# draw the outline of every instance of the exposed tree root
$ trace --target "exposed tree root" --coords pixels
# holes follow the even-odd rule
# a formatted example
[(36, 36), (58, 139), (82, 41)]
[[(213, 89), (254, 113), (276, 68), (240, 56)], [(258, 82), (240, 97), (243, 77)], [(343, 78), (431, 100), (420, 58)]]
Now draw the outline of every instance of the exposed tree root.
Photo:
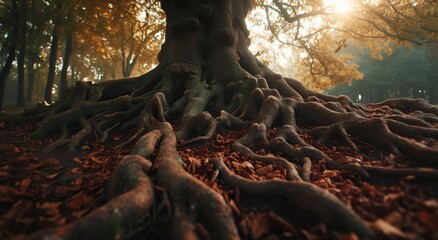
[(122, 233), (130, 228), (147, 220), (149, 211), (154, 201), (153, 183), (146, 174), (145, 171), (149, 171), (151, 165), (149, 161), (138, 155), (128, 155), (122, 160), (117, 168), (111, 181), (111, 193), (114, 198), (101, 207), (93, 211), (84, 217), (70, 224), (56, 228), (49, 229), (40, 231), (30, 236), (29, 239), (113, 239), (122, 235)]
[[(354, 232), (360, 239), (373, 239), (373, 233), (358, 216), (335, 197), (311, 184), (300, 182), (288, 182), (276, 180), (272, 180), (257, 182), (251, 181), (231, 173), (220, 158), (210, 160), (220, 172), (220, 178), (224, 180), (225, 184), (238, 188), (241, 193), (257, 196), (263, 195), (272, 196), (283, 196), (285, 200), (306, 210), (313, 213), (321, 219), (330, 223), (340, 231), (347, 233)], [(311, 201), (313, 199), (318, 199), (318, 205)]]

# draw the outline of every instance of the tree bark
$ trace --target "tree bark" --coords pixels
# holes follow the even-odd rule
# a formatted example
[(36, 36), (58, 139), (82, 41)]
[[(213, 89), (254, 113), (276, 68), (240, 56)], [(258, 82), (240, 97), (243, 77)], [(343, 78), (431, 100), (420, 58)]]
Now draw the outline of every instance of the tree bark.
[(27, 37), (26, 35), (27, 31), (27, 0), (20, 0), (21, 6), (20, 12), (19, 43), (19, 51), (17, 59), (18, 78), (17, 79), (17, 96), (16, 107), (25, 107), (25, 85), (24, 87), (25, 65), (26, 47)]
[[(44, 100), (48, 103), (52, 103), (52, 90), (54, 83), (56, 72), (55, 73), (56, 67), (57, 55), (59, 40), (59, 24), (60, 24), (58, 19), (55, 19), (54, 24), (52, 35), (51, 45), (50, 50), (49, 63), (48, 76), (46, 84), (44, 96)], [(61, 10), (62, 6), (60, 1), (58, 0), (56, 6), (57, 10)]]
[(3, 104), (4, 96), (6, 81), (12, 67), (12, 64), (15, 58), (16, 50), (17, 46), (16, 39), (17, 38), (19, 33), (18, 24), (20, 20), (19, 19), (18, 9), (16, 0), (11, 0), (15, 22), (16, 23), (13, 28), (10, 40), (10, 43), (8, 55), (4, 65), (0, 72), (0, 110), (3, 109)]
[(26, 94), (26, 102), (31, 103), (32, 103), (33, 99), (33, 95), (35, 78), (35, 73), (36, 71), (34, 65), (35, 64), (32, 60), (28, 59), (27, 68), (27, 82), (28, 82)]
[(63, 60), (63, 64), (60, 76), (60, 83), (59, 92), (58, 96), (60, 97), (62, 92), (68, 87), (68, 81), (67, 77), (68, 69), (70, 65), (70, 60), (73, 50), (73, 41), (71, 33), (67, 34), (66, 39), (65, 50)]

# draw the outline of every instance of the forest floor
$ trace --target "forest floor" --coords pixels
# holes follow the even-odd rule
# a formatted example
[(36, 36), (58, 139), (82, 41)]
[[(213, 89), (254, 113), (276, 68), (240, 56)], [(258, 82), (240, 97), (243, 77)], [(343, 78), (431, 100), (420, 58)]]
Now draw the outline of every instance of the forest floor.
[[(35, 128), (34, 124), (20, 125), (0, 123), (0, 239), (23, 239), (32, 232), (43, 228), (57, 226), (72, 222), (108, 201), (106, 185), (119, 161), (132, 150), (128, 147), (124, 149), (116, 149), (117, 145), (126, 140), (130, 133), (113, 133), (105, 143), (97, 143), (93, 137), (82, 143), (82, 147), (76, 152), (69, 152), (65, 149), (60, 149), (48, 154), (42, 151), (56, 136), (48, 137), (43, 140), (30, 140), (29, 135)], [(389, 178), (385, 176), (373, 175), (366, 179), (352, 173), (325, 169), (321, 162), (312, 169), (311, 182), (335, 195), (342, 201), (353, 208), (375, 231), (379, 239), (438, 239), (438, 185), (435, 179), (421, 179), (411, 176), (400, 178)], [(234, 173), (256, 181), (275, 178), (285, 179), (285, 170), (274, 165), (257, 162), (242, 158), (231, 150), (231, 144), (246, 133), (242, 131), (221, 131), (210, 141), (178, 149), (187, 171), (217, 191), (221, 193), (233, 211), (241, 237), (245, 239), (331, 239), (335, 237), (341, 239), (356, 239), (354, 235), (342, 236), (330, 231), (325, 225), (316, 222), (304, 212), (298, 211), (282, 217), (283, 209), (269, 209), (241, 195), (238, 190), (224, 187), (219, 179), (211, 180), (214, 175), (214, 170), (208, 159), (215, 156), (223, 156), (226, 164)], [(309, 136), (303, 135), (301, 137), (324, 152), (335, 160), (352, 160), (364, 165), (396, 167), (413, 165), (409, 161), (380, 151), (370, 146), (360, 146), (360, 151), (356, 152), (343, 144), (335, 143), (329, 146), (320, 145)], [(155, 211), (155, 220), (147, 232), (147, 239), (166, 239), (162, 234), (169, 211)], [(157, 201), (163, 200), (161, 187), (156, 187)], [(276, 130), (272, 129), (268, 135), (274, 136)], [(318, 199), (314, 199), (314, 204), (318, 204)]]

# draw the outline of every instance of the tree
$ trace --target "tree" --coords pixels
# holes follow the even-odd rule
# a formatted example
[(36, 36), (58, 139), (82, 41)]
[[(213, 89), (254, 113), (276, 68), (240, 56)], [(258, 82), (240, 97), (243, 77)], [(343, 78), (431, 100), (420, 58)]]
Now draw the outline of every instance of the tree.
[(26, 45), (27, 37), (27, 19), (28, 9), (27, 4), (28, 6), (27, 0), (20, 0), (20, 9), (19, 38), (19, 52), (17, 58), (18, 77), (17, 92), (17, 100), (16, 105), (19, 107), (25, 107), (25, 87), (24, 83), (25, 81), (24, 77), (25, 73), (25, 59), (26, 51), (27, 43)]
[(16, 40), (18, 37), (19, 31), (18, 27), (18, 23), (20, 19), (19, 17), (17, 4), (16, 0), (11, 0), (10, 7), (6, 7), (5, 10), (7, 9), (11, 10), (1, 16), (6, 16), (5, 20), (13, 19), (14, 23), (10, 25), (14, 26), (9, 30), (10, 32), (7, 37), (9, 48), (8, 54), (5, 62), (1, 69), (0, 74), (0, 109), (4, 108), (3, 107), (4, 93), (5, 92), (6, 80), (9, 75), (10, 71), (12, 67), (12, 64), (15, 58), (17, 45)]
[[(137, 126), (137, 131), (121, 147), (137, 142), (131, 153), (123, 158), (115, 172), (109, 188), (113, 199), (76, 222), (58, 228), (43, 230), (32, 235), (30, 239), (39, 239), (47, 237), (105, 239), (120, 237), (120, 228), (127, 231), (145, 216), (155, 202), (154, 183), (165, 190), (171, 210), (170, 233), (173, 238), (195, 239), (199, 236), (223, 239), (239, 239), (239, 232), (233, 217), (232, 208), (219, 193), (183, 169), (177, 147), (210, 140), (219, 128), (240, 129), (244, 135), (233, 143), (232, 149), (244, 159), (275, 164), (286, 170), (286, 180), (251, 181), (231, 172), (224, 160), (225, 156), (211, 156), (213, 182), (218, 176), (225, 186), (271, 206), (276, 204), (274, 198), (287, 205), (303, 209), (320, 221), (326, 221), (335, 230), (345, 233), (352, 233), (361, 239), (373, 239), (373, 232), (355, 212), (331, 194), (310, 183), (311, 166), (321, 164), (329, 168), (350, 172), (364, 176), (375, 173), (424, 175), (437, 173), (436, 169), (425, 170), (421, 168), (397, 169), (359, 165), (344, 159), (337, 161), (309, 143), (301, 135), (306, 134), (318, 137), (322, 145), (340, 137), (353, 151), (359, 151), (362, 142), (375, 145), (393, 154), (414, 158), (419, 165), (436, 161), (438, 150), (432, 147), (438, 137), (438, 130), (432, 125), (438, 121), (438, 108), (427, 103), (423, 100), (393, 99), (369, 106), (355, 104), (345, 96), (335, 97), (314, 92), (295, 79), (286, 78), (272, 71), (249, 51), (249, 33), (245, 21), (251, 5), (249, 0), (198, 1), (194, 0), (161, 0), (161, 6), (166, 14), (166, 38), (158, 56), (159, 64), (152, 70), (140, 76), (98, 83), (78, 82), (65, 93), (65, 97), (50, 106), (41, 106), (20, 116), (5, 116), (5, 120), (24, 121), (27, 113), (30, 120), (42, 120), (31, 138), (41, 138), (49, 132), (61, 132), (61, 137), (47, 148), (48, 152), (67, 145), (70, 150), (75, 150), (82, 140), (94, 132), (105, 140), (111, 130)], [(68, 137), (71, 125), (80, 125), (80, 131)], [(253, 149), (261, 146), (277, 156), (267, 155)], [(169, 121), (181, 120), (175, 132)], [(320, 1), (311, 1), (307, 8), (313, 9), (312, 3), (317, 6)], [(298, 19), (307, 15), (296, 14)], [(285, 158), (297, 160), (288, 162)]]
[[(327, 91), (330, 94), (343, 94), (347, 95), (353, 99), (357, 98), (359, 94), (364, 98), (365, 102), (379, 102), (391, 97), (424, 98), (433, 104), (433, 99), (432, 82), (429, 80), (436, 70), (436, 68), (431, 67), (437, 60), (429, 53), (431, 50), (429, 46), (407, 48), (403, 47), (395, 48), (390, 56), (385, 56), (383, 60), (379, 60), (371, 58), (368, 50), (360, 51), (350, 48), (346, 50), (356, 53), (353, 54), (357, 57), (356, 62), (360, 65), (359, 70), (364, 73), (365, 77), (360, 81), (355, 81), (350, 84), (336, 87)], [(374, 92), (370, 89), (376, 89)]]

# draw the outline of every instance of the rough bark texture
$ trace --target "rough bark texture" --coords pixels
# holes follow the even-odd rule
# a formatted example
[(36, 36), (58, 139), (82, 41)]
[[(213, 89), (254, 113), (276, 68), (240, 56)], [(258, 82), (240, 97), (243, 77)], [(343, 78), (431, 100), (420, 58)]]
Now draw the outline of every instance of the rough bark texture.
[[(322, 145), (334, 139), (343, 141), (354, 150), (358, 150), (357, 143), (371, 144), (394, 154), (415, 158), (419, 165), (437, 164), (438, 149), (427, 143), (435, 144), (438, 137), (438, 108), (422, 100), (394, 99), (367, 106), (356, 104), (345, 96), (335, 97), (312, 92), (296, 80), (276, 74), (255, 58), (248, 48), (250, 41), (245, 19), (250, 7), (249, 0), (231, 1), (161, 0), (162, 6), (167, 16), (166, 40), (159, 55), (160, 65), (142, 76), (93, 84), (80, 81), (66, 91), (61, 100), (49, 106), (41, 106), (25, 113), (41, 123), (31, 137), (40, 138), (50, 131), (60, 132), (60, 138), (48, 147), (48, 152), (67, 145), (70, 150), (75, 150), (82, 140), (93, 133), (105, 140), (111, 130), (137, 127), (137, 132), (120, 147), (137, 142), (133, 151), (121, 164), (112, 181), (117, 193), (112, 201), (78, 221), (63, 227), (35, 233), (34, 237), (53, 236), (96, 238), (106, 238), (117, 235), (110, 228), (100, 227), (107, 223), (111, 210), (120, 209), (118, 218), (125, 229), (130, 229), (141, 213), (146, 214), (155, 195), (149, 188), (155, 183), (165, 194), (171, 210), (169, 224), (172, 238), (189, 239), (239, 239), (240, 235), (233, 218), (233, 209), (221, 195), (183, 169), (177, 146), (209, 140), (220, 127), (247, 130), (246, 134), (233, 144), (232, 150), (249, 159), (279, 165), (286, 171), (287, 179), (258, 182), (242, 178), (231, 173), (218, 156), (211, 156), (211, 162), (216, 170), (210, 181), (222, 180), (224, 185), (261, 201), (271, 196), (278, 197), (280, 201), (307, 211), (339, 232), (352, 233), (361, 239), (373, 239), (373, 232), (353, 211), (332, 195), (309, 183), (312, 165), (318, 164), (366, 177), (373, 173), (425, 175), (434, 178), (437, 171), (409, 168), (396, 173), (392, 169), (365, 167), (360, 164), (336, 161), (302, 138), (301, 133), (318, 137)], [(5, 116), (5, 120), (24, 121), (26, 116)], [(181, 119), (175, 132), (167, 121)], [(278, 156), (260, 154), (254, 150), (260, 147)], [(79, 132), (69, 135), (72, 124), (80, 127)], [(131, 204), (120, 203), (127, 195)], [(275, 128), (273, 136), (268, 136), (268, 132)], [(98, 229), (90, 235), (90, 228)]]

